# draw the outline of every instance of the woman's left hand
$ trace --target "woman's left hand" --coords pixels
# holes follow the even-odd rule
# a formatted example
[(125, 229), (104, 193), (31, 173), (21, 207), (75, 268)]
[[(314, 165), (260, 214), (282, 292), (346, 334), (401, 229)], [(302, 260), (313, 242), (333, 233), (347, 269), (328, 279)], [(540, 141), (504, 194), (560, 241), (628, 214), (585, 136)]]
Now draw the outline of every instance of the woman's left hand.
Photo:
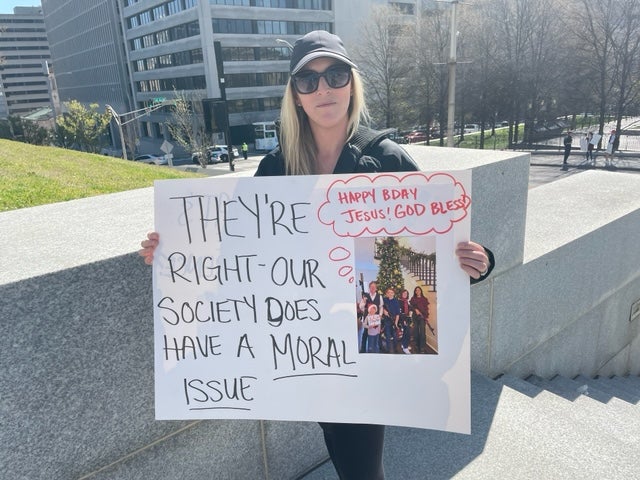
[(483, 246), (474, 242), (462, 242), (457, 245), (456, 252), (461, 268), (472, 278), (477, 279), (486, 274), (490, 266), (490, 260)]

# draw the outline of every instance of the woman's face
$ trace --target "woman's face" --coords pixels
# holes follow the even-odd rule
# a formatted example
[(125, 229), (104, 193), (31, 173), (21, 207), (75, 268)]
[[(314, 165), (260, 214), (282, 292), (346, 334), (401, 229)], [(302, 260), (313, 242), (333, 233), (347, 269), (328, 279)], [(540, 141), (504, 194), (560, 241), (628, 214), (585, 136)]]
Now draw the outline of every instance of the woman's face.
[(419, 297), (422, 296), (422, 291), (419, 286), (414, 289), (414, 295)]
[[(318, 90), (309, 94), (303, 94), (295, 93), (296, 99), (296, 103), (302, 107), (307, 115), (312, 128), (324, 128), (328, 129), (344, 125), (345, 130), (348, 119), (348, 110), (351, 98), (351, 81), (345, 86), (341, 88), (333, 88), (329, 87), (324, 76), (319, 81)], [(312, 70), (319, 73), (323, 72), (332, 65), (342, 63), (334, 59), (327, 57), (321, 57), (311, 61), (302, 69), (306, 71)]]

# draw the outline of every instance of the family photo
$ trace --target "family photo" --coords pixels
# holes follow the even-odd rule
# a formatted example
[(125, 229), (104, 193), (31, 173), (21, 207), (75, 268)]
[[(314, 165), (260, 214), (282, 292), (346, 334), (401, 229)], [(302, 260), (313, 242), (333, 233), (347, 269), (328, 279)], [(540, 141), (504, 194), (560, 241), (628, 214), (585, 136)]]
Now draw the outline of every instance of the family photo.
[(356, 270), (358, 281), (356, 297), (358, 347), (360, 353), (406, 354), (438, 354), (437, 295), (435, 237), (421, 236), (417, 237), (381, 237), (359, 238), (355, 240)]

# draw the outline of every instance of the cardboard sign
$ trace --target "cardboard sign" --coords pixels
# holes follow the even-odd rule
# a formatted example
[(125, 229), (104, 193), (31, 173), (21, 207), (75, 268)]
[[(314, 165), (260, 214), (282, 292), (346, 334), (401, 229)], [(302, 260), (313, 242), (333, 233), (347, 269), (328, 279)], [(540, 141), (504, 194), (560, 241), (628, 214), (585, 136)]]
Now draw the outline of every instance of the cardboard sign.
[[(156, 419), (263, 419), (385, 424), (470, 432), (469, 278), (459, 267), (454, 248), (458, 242), (469, 239), (471, 192), (470, 171), (449, 172), (200, 179), (158, 181), (155, 185), (155, 226), (161, 240), (154, 259), (155, 388)], [(395, 315), (403, 289), (405, 298), (421, 297), (406, 314)], [(386, 293), (389, 297), (372, 308), (364, 293)]]

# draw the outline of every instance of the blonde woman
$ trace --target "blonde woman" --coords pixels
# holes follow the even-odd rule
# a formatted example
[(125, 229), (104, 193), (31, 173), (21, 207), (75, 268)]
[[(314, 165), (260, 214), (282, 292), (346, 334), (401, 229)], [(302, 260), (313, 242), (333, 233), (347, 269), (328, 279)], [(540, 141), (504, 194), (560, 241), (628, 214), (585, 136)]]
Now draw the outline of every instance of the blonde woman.
[[(280, 122), (280, 145), (264, 157), (257, 170), (256, 176), (266, 176), (379, 172), (416, 171), (418, 167), (405, 151), (389, 139), (383, 139), (367, 150), (367, 155), (363, 155), (354, 140), (368, 118), (362, 81), (355, 64), (348, 55), (340, 38), (326, 31), (312, 31), (296, 41), (291, 54), (290, 76), (282, 102)], [(341, 480), (383, 480), (384, 476), (382, 460), (384, 439), (384, 425), (321, 423), (328, 452)], [(458, 245), (456, 252), (462, 269), (475, 280), (484, 279), (493, 267), (492, 253), (475, 242), (465, 242)], [(140, 253), (148, 264), (152, 264), (154, 251), (159, 241), (159, 235), (153, 231), (143, 243)]]

